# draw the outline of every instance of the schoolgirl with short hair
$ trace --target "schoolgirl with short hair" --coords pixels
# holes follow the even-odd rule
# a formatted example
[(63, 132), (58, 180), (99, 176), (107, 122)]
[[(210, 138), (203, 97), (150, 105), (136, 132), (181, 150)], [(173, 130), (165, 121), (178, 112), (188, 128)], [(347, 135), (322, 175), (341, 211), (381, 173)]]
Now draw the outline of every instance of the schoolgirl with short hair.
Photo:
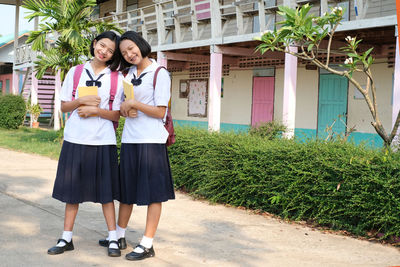
[[(83, 202), (90, 202), (101, 203), (109, 233), (108, 256), (121, 256), (116, 237), (115, 212), (113, 200), (119, 198), (119, 179), (118, 160), (116, 144), (116, 138), (113, 123), (118, 121), (120, 116), (119, 111), (123, 93), (122, 84), (123, 74), (115, 72), (120, 64), (119, 42), (120, 37), (111, 30), (100, 34), (92, 41), (90, 51), (93, 58), (83, 65), (72, 67), (67, 74), (61, 90), (61, 109), (64, 113), (71, 112), (70, 118), (67, 120), (64, 131), (64, 140), (58, 164), (57, 172), (52, 197), (66, 203), (64, 222), (64, 230), (56, 245), (48, 250), (48, 254), (55, 255), (74, 249), (72, 238), (72, 232), (79, 205)], [(79, 89), (83, 86), (98, 86), (98, 95), (91, 95), (79, 97)]]
[[(163, 124), (170, 98), (170, 89), (171, 81), (168, 71), (164, 69), (159, 70), (155, 89), (153, 84), (155, 72), (159, 66), (156, 62), (148, 57), (151, 51), (151, 47), (140, 35), (133, 31), (127, 31), (121, 37), (120, 50), (122, 56), (120, 70), (130, 67), (125, 79), (133, 83), (134, 87), (134, 99), (126, 100), (121, 104), (120, 113), (126, 118), (122, 136), (120, 158), (120, 178), (121, 190), (119, 199), (120, 203), (117, 230), (117, 237), (121, 240), (125, 240), (125, 231), (134, 205), (147, 205), (147, 215), (145, 231), (140, 243), (125, 257), (129, 260), (139, 260), (154, 256), (153, 241), (161, 214), (162, 202), (175, 198), (173, 185), (166, 145), (166, 141), (169, 135)], [(128, 117), (129, 110), (136, 110), (136, 117)]]

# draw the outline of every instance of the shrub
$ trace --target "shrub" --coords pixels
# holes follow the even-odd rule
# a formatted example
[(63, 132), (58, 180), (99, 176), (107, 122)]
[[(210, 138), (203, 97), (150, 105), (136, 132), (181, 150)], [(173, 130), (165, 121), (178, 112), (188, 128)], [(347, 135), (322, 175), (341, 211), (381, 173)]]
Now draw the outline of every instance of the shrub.
[(116, 138), (117, 144), (118, 158), (119, 158), (120, 153), (121, 141), (123, 129), (125, 121), (125, 118), (121, 116), (119, 122), (118, 127), (116, 131)]
[(400, 207), (400, 153), (392, 153), (369, 149), (349, 143), (314, 140), (304, 143), (283, 139), (269, 140), (256, 136), (228, 133), (213, 133), (191, 128), (176, 127), (178, 141), (169, 150), (172, 172), (176, 187), (212, 201), (264, 211), (294, 220), (303, 220), (335, 229), (342, 229), (360, 235), (365, 235), (370, 231), (383, 234), (381, 238), (388, 238), (392, 236), (400, 236), (400, 218), (398, 214)]
[(23, 124), (24, 119), (26, 112), (26, 105), (24, 99), (19, 95), (6, 95), (0, 97), (0, 127), (8, 129), (16, 129)]
[(249, 134), (253, 136), (257, 136), (262, 137), (269, 140), (275, 139), (281, 136), (282, 132), (286, 131), (287, 127), (281, 123), (280, 123), (276, 121), (272, 121), (268, 122), (262, 123), (256, 126), (252, 126), (249, 130)]

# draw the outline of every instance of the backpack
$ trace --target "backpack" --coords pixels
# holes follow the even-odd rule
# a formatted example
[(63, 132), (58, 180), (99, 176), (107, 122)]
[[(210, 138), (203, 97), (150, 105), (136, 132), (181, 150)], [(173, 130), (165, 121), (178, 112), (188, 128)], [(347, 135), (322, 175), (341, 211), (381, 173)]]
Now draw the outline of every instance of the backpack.
[[(167, 106), (167, 115), (164, 123), (164, 127), (165, 127), (169, 134), (168, 138), (167, 139), (166, 146), (169, 146), (175, 143), (175, 136), (172, 117), (171, 113), (169, 108)], [(154, 75), (153, 84), (153, 89), (155, 90), (157, 79), (158, 72), (163, 68), (166, 69), (165, 67), (161, 66), (159, 66), (156, 70)]]
[[(112, 105), (115, 98), (116, 93), (118, 84), (118, 72), (116, 71), (112, 71), (111, 74), (111, 86), (110, 91), (109, 106), (109, 110), (112, 110)], [(82, 72), (83, 72), (84, 64), (79, 64), (81, 65), (77, 65), (74, 74), (73, 79), (73, 83), (72, 100), (76, 99), (75, 98), (76, 92)], [(112, 121), (113, 123), (114, 129), (115, 131), (118, 127), (118, 122)]]

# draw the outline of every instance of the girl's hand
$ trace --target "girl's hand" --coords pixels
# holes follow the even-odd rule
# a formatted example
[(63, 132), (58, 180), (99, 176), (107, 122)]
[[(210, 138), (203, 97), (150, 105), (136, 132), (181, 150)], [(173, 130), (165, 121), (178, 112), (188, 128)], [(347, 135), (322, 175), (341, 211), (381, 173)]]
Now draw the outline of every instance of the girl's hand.
[[(136, 108), (135, 110), (134, 106), (137, 101), (131, 99), (123, 102), (120, 107), (120, 114), (121, 112), (122, 116), (127, 117), (129, 116), (129, 111), (133, 109), (136, 111)], [(135, 115), (133, 114), (138, 112), (133, 112), (132, 115)]]
[(94, 106), (90, 106), (84, 105), (85, 106), (80, 106), (77, 110), (79, 116), (82, 117), (86, 118), (90, 116), (98, 116), (99, 108)]
[(134, 118), (137, 117), (137, 109), (131, 109), (128, 111), (128, 115), (130, 118)]
[(99, 106), (101, 99), (99, 96), (93, 95), (89, 95), (85, 96), (78, 98), (79, 102), (80, 105), (91, 106)]

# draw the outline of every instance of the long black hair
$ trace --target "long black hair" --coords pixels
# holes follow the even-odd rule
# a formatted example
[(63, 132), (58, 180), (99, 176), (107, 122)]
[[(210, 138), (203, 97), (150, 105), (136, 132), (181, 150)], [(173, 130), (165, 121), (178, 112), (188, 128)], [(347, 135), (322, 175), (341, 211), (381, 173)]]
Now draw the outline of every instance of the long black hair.
[(111, 70), (112, 71), (116, 71), (118, 68), (120, 64), (121, 60), (121, 55), (119, 49), (120, 38), (115, 32), (111, 31), (107, 31), (100, 34), (92, 40), (90, 48), (90, 52), (93, 57), (94, 55), (94, 49), (93, 45), (95, 40), (96, 40), (96, 42), (102, 39), (107, 38), (114, 42), (115, 42), (115, 47), (113, 55), (111, 59), (106, 62), (106, 64)]
[[(147, 41), (140, 35), (136, 32), (134, 31), (128, 31), (124, 33), (123, 33), (120, 39), (120, 43), (121, 42), (126, 39), (130, 40), (136, 44), (140, 51), (143, 58), (146, 58), (151, 52), (151, 47)], [(120, 69), (118, 70), (122, 71), (131, 66), (133, 64), (128, 63), (121, 55), (121, 60)]]

